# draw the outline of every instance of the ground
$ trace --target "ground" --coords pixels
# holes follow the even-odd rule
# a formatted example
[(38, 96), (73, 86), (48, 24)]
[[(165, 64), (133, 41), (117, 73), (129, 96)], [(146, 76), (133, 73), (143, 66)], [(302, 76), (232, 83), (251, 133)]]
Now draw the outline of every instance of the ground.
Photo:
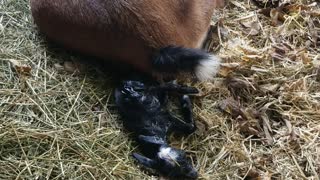
[[(320, 49), (320, 8), (317, 2), (302, 0), (274, 1), (264, 5), (263, 0), (249, 1), (229, 0), (228, 5), (223, 9), (216, 12), (212, 21), (212, 32), (207, 44), (206, 48), (222, 57), (223, 65), (217, 77), (212, 82), (198, 83), (183, 79), (184, 83), (194, 85), (201, 90), (200, 95), (194, 97), (194, 111), (198, 129), (193, 135), (184, 138), (170, 137), (172, 145), (187, 151), (200, 174), (201, 179), (319, 179), (320, 169)], [(113, 93), (112, 74), (104, 72), (93, 66), (88, 68), (73, 63), (75, 59), (90, 60), (70, 53), (62, 49), (52, 46), (38, 32), (31, 18), (28, 0), (0, 0), (0, 179), (159, 179), (138, 166), (130, 156), (133, 151), (139, 151), (123, 129), (113, 102)]]

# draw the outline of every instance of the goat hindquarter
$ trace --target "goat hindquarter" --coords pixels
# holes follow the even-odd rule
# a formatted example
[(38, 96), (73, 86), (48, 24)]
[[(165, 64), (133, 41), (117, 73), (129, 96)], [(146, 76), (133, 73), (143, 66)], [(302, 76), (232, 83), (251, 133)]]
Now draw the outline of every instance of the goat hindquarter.
[(150, 71), (151, 62), (150, 57), (155, 50), (170, 45), (182, 46), (192, 48), (199, 48), (206, 36), (211, 16), (216, 5), (216, 0), (192, 0), (188, 1), (178, 0), (159, 1), (149, 0), (133, 0), (129, 1), (119, 0), (110, 0), (106, 1), (92, 0), (31, 0), (32, 13), (35, 21), (41, 31), (51, 39), (69, 48), (105, 59), (112, 59), (133, 65), (141, 70)]

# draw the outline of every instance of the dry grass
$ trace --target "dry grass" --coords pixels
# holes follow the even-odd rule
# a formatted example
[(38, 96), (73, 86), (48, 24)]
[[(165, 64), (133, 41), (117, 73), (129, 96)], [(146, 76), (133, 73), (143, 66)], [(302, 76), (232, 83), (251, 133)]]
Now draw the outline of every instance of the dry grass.
[[(194, 110), (199, 129), (194, 135), (186, 138), (172, 138), (172, 144), (188, 151), (192, 157), (195, 165), (199, 170), (201, 179), (242, 179), (246, 178), (275, 179), (319, 179), (320, 169), (320, 53), (319, 49), (320, 33), (319, 6), (309, 1), (297, 0), (292, 2), (301, 6), (286, 6), (284, 12), (274, 9), (264, 9), (264, 14), (258, 13), (259, 8), (250, 1), (242, 1), (230, 0), (228, 7), (216, 14), (213, 23), (213, 37), (207, 46), (223, 57), (225, 64), (218, 77), (212, 82), (194, 84), (202, 90), (201, 96), (195, 98)], [(78, 58), (60, 49), (48, 48), (45, 39), (38, 34), (30, 15), (28, 0), (0, 0), (0, 179), (156, 179), (137, 167), (130, 155), (136, 147), (122, 127), (112, 103), (112, 78), (93, 67), (81, 73), (67, 74), (68, 66), (61, 67), (56, 64)], [(20, 69), (12, 68), (18, 62)], [(271, 17), (265, 16), (271, 13)]]

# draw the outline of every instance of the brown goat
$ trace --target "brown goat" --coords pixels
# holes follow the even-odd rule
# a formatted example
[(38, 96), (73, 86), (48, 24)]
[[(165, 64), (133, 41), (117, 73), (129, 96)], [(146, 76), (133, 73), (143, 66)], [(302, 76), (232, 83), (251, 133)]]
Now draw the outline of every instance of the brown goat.
[(224, 4), (224, 0), (30, 0), (32, 13), (35, 22), (41, 31), (50, 39), (68, 48), (104, 59), (112, 59), (133, 66), (141, 71), (154, 74), (161, 75), (167, 74), (176, 75), (181, 72), (190, 72), (195, 74), (199, 80), (205, 80), (210, 79), (215, 75), (218, 70), (220, 62), (219, 58), (199, 49), (206, 37), (210, 22), (214, 9), (220, 7)]

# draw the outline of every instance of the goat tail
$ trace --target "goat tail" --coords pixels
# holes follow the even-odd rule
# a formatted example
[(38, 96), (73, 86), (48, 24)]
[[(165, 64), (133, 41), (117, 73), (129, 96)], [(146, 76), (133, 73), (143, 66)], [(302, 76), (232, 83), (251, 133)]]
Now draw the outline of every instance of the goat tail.
[(163, 73), (174, 74), (182, 72), (190, 72), (196, 75), (196, 76), (200, 81), (211, 80), (217, 73), (219, 69), (221, 60), (216, 56), (208, 53), (202, 50), (198, 49), (187, 48), (175, 46), (169, 46), (160, 49), (153, 57), (152, 62), (152, 67), (156, 72)]

